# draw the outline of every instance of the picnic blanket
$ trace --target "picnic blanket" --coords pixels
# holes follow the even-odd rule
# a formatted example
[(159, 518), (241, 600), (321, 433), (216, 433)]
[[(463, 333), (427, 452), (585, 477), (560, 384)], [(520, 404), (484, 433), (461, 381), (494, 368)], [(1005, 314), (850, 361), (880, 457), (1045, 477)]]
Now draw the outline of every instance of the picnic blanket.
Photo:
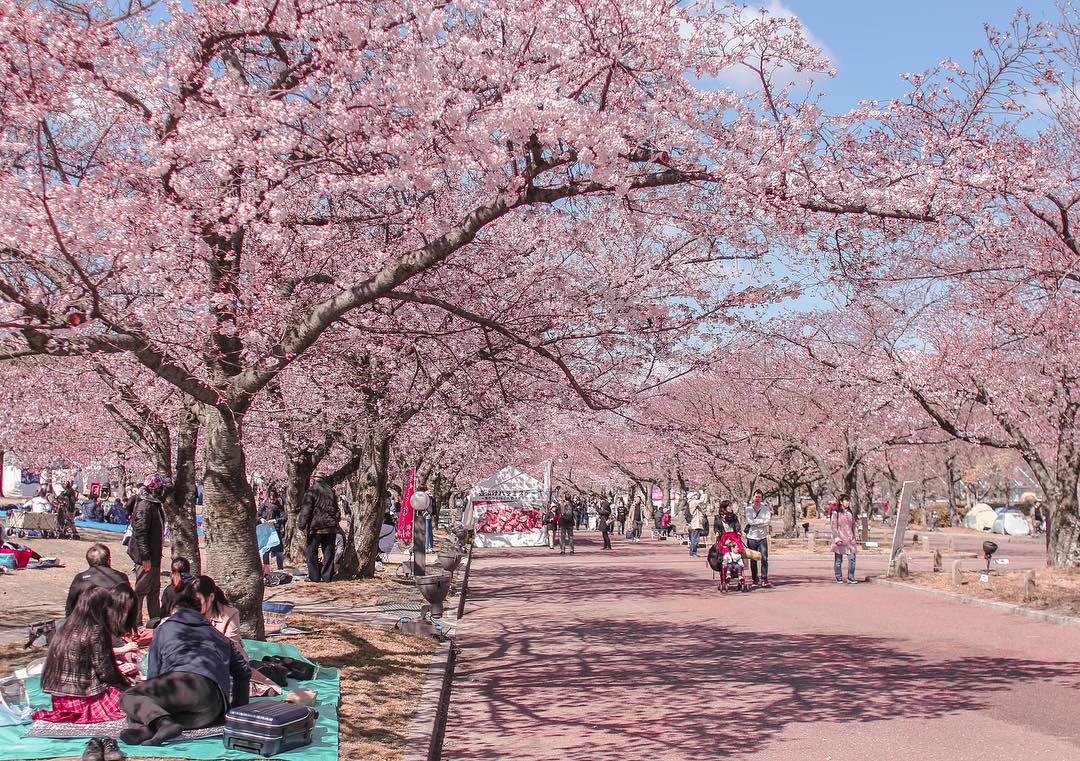
[[(340, 696), (340, 678), (337, 669), (320, 667), (312, 680), (298, 682), (290, 681), (289, 689), (302, 688), (318, 691), (318, 714), (312, 744), (274, 757), (289, 761), (338, 761), (338, 728), (337, 708)], [(0, 761), (79, 757), (86, 743), (85, 739), (67, 739), (32, 737), (24, 736), (31, 725), (0, 727)], [(191, 759), (259, 759), (263, 756), (225, 749), (220, 736), (202, 739), (174, 742), (161, 746), (131, 746), (121, 743), (120, 748), (132, 758), (144, 757)], [(288, 644), (243, 640), (244, 647), (252, 660), (271, 655), (302, 657), (294, 646)], [(41, 691), (39, 677), (31, 677), (26, 683), (32, 705), (36, 708), (51, 707), (50, 697)]]

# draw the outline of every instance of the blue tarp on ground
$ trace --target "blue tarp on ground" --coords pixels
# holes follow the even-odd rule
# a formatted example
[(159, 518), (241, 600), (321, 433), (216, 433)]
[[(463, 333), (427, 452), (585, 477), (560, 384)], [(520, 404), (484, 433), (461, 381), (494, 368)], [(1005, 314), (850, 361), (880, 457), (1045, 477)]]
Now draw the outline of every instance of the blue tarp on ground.
[[(337, 669), (319, 667), (314, 679), (302, 682), (290, 681), (289, 689), (302, 688), (318, 692), (318, 719), (314, 730), (312, 744), (274, 757), (288, 761), (338, 761), (338, 728), (337, 709), (340, 697), (340, 677)], [(51, 739), (22, 737), (29, 725), (0, 727), (0, 761), (80, 757), (86, 744), (86, 739)], [(193, 759), (259, 759), (263, 756), (225, 749), (221, 737), (167, 744), (155, 747), (119, 745), (129, 757), (143, 757)], [(245, 649), (252, 660), (271, 655), (302, 657), (293, 645), (244, 640)], [(40, 678), (34, 677), (26, 681), (32, 705), (36, 708), (48, 708), (52, 705), (49, 696), (40, 690)]]

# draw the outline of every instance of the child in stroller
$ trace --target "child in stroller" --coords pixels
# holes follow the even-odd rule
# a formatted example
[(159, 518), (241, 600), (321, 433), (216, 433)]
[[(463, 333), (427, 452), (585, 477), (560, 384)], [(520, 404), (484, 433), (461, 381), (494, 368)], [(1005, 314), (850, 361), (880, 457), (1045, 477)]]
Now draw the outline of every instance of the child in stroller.
[(717, 589), (726, 593), (734, 582), (740, 591), (747, 591), (748, 589), (744, 579), (742, 558), (745, 554), (745, 549), (741, 535), (730, 529), (721, 534), (717, 541), (717, 548), (720, 559), (720, 583)]

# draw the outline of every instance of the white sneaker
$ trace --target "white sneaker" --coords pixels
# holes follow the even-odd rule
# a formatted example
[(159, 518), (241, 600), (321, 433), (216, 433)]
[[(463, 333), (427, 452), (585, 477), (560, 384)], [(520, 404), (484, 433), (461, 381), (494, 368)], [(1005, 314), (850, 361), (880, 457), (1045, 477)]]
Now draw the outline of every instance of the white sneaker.
[(856, 580), (849, 580), (847, 583), (854, 585), (855, 584), (860, 583)]
[(841, 585), (844, 584), (844, 581), (840, 580), (837, 580), (836, 583)]

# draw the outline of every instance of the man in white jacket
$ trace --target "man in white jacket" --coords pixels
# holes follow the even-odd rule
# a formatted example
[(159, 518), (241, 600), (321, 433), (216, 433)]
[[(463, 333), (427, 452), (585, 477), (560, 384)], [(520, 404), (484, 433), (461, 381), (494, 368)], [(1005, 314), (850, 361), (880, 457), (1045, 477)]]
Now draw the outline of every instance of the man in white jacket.
[(769, 506), (763, 500), (763, 493), (761, 489), (756, 489), (753, 494), (752, 503), (747, 506), (745, 511), (746, 525), (747, 548), (761, 553), (761, 572), (759, 577), (758, 561), (752, 558), (750, 561), (752, 580), (755, 586), (771, 587), (768, 576), (768, 536), (771, 513)]

